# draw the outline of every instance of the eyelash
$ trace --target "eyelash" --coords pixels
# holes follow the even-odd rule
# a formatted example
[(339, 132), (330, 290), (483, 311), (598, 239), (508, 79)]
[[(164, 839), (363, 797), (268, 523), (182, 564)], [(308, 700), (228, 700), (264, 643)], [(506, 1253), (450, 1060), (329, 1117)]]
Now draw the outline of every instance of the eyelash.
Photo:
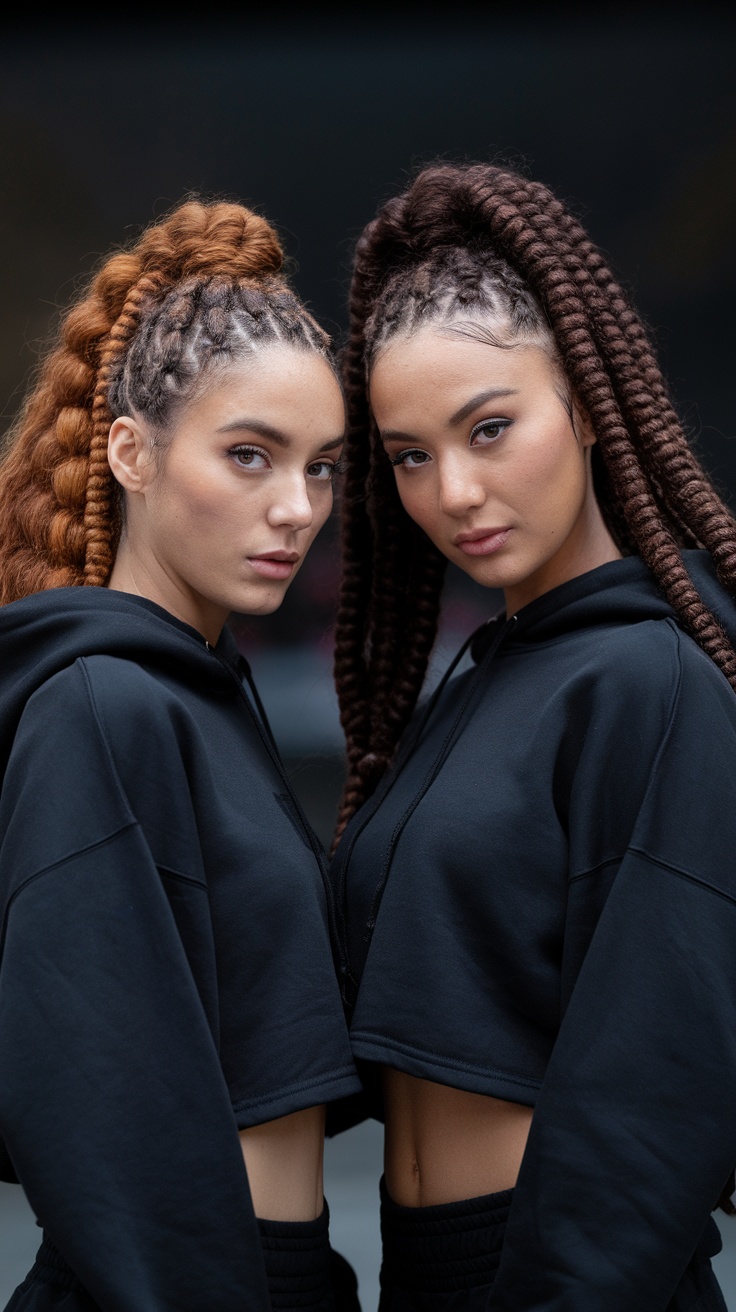
[[(229, 449), (229, 455), (233, 457), (240, 468), (248, 469), (253, 467), (242, 462), (237, 458), (243, 455), (254, 455), (261, 456), (270, 465), (270, 459), (267, 452), (257, 447), (248, 445), (244, 445)], [(335, 476), (341, 474), (345, 467), (342, 457), (336, 461), (322, 460), (313, 461), (306, 467), (308, 471), (318, 466), (327, 466), (329, 473), (327, 478), (314, 477), (323, 482), (332, 482)]]
[[(499, 430), (494, 438), (490, 438), (490, 445), (501, 437), (512, 421), (508, 419), (483, 420), (472, 428), (469, 438), (470, 445), (475, 435), (486, 429), (494, 429)], [(401, 452), (396, 457), (389, 457), (391, 465), (395, 467), (404, 466), (408, 457), (416, 454), (427, 455), (418, 448), (411, 448)], [(417, 468), (428, 461), (422, 461), (419, 466), (407, 466), (411, 468)]]
[(502, 436), (505, 430), (509, 427), (511, 420), (498, 418), (496, 419), (482, 421), (473, 427), (470, 434), (470, 443), (477, 433), (489, 428), (501, 430), (497, 434), (491, 441), (494, 442)]

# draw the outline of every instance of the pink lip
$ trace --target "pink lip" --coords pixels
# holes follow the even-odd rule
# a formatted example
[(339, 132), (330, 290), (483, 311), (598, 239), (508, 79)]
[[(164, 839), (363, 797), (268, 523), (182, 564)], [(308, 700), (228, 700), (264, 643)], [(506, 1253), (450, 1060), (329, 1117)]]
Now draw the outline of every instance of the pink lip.
[(256, 572), (267, 578), (283, 580), (289, 578), (299, 557), (298, 552), (290, 552), (283, 550), (277, 550), (272, 552), (248, 557), (248, 562)]
[(487, 556), (501, 549), (505, 544), (512, 530), (509, 526), (502, 528), (480, 529), (470, 533), (460, 535), (455, 540), (455, 544), (465, 554), (472, 556)]

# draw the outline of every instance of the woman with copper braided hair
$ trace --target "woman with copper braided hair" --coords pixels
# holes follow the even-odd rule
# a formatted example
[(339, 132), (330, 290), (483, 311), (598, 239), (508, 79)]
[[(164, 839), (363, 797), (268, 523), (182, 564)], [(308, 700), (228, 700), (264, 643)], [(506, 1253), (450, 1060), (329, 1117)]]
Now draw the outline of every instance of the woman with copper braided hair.
[(0, 1175), (21, 1184), (45, 1234), (36, 1263), (7, 1306), (14, 1311), (213, 1312), (357, 1308), (354, 1275), (330, 1247), (321, 1166), (326, 1104), (359, 1090), (333, 963), (325, 856), (290, 787), (248, 668), (226, 624), (231, 613), (258, 615), (275, 611), (331, 508), (333, 476), (344, 433), (344, 403), (326, 335), (290, 289), (276, 232), (261, 216), (237, 203), (193, 198), (144, 230), (134, 244), (111, 254), (67, 313), (11, 438), (0, 471), (0, 903)]
[[(665, 1312), (725, 1309), (709, 1258), (721, 1248), (713, 1210), (731, 1211), (736, 1135), (736, 522), (688, 444), (642, 323), (583, 228), (548, 188), (514, 171), (483, 163), (424, 166), (404, 193), (387, 201), (357, 242), (352, 283), (350, 337), (343, 356), (349, 430), (342, 514), (344, 567), (334, 666), (349, 763), (331, 874), (337, 909), (336, 954), (354, 1051), (373, 1115), (385, 1122), (380, 1312)], [(418, 703), (437, 629), (444, 568), (448, 560), (505, 599), (503, 610), (468, 638), (437, 687)]]

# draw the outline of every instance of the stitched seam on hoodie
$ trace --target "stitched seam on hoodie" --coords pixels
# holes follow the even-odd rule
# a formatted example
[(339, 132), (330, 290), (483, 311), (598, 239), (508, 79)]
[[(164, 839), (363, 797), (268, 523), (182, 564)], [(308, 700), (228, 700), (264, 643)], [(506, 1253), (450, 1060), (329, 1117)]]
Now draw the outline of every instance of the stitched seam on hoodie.
[(171, 879), (188, 884), (207, 892), (209, 891), (208, 886), (206, 882), (188, 874), (176, 870), (169, 866), (157, 863), (157, 870), (162, 877)]
[[(680, 645), (683, 636), (675, 623), (668, 618), (665, 622), (674, 632), (676, 639), (675, 646), (676, 672), (666, 724), (651, 767), (649, 781), (640, 802), (637, 813), (637, 817), (646, 805), (650, 791), (654, 786), (660, 760), (666, 748), (673, 726), (677, 706), (679, 702), (682, 680), (682, 665)], [(608, 859), (587, 870), (569, 877), (568, 884), (594, 874), (611, 864), (621, 862), (628, 851), (636, 851), (629, 844), (620, 856)]]
[(607, 860), (588, 870), (570, 877), (569, 885), (594, 876), (609, 866), (622, 864), (626, 856), (630, 854), (641, 858), (651, 865), (666, 873), (670, 873), (720, 897), (731, 904), (736, 905), (736, 898), (700, 877), (673, 864), (653, 855), (642, 848), (630, 845), (620, 856)]
[(358, 1040), (372, 1046), (391, 1049), (410, 1057), (415, 1057), (429, 1061), (434, 1065), (445, 1069), (463, 1071), (470, 1074), (477, 1074), (498, 1079), (507, 1083), (520, 1084), (533, 1088), (539, 1088), (541, 1081), (535, 1077), (517, 1072), (503, 1071), (497, 1068), (477, 1065), (442, 1056), (379, 1033), (368, 1030), (350, 1029), (351, 1040)]
[(78, 662), (82, 676), (84, 680), (95, 723), (119, 793), (126, 810), (135, 823), (136, 820), (120, 777), (94, 695), (92, 685), (85, 658), (80, 658)]
[(273, 1102), (280, 1098), (320, 1086), (324, 1086), (343, 1080), (347, 1077), (355, 1075), (354, 1067), (347, 1065), (333, 1070), (329, 1070), (322, 1075), (314, 1077), (306, 1081), (302, 1081), (288, 1085), (281, 1089), (277, 1089), (275, 1093), (237, 1100), (232, 1103), (234, 1111), (244, 1110), (250, 1107), (263, 1103)]
[(117, 838), (137, 828), (137, 822), (132, 821), (105, 837), (67, 854), (49, 865), (29, 876), (14, 890), (7, 902), (3, 919), (2, 930), (0, 934), (0, 959), (3, 952), (8, 920), (11, 908), (19, 897), (31, 884), (78, 857), (114, 842)]
[(674, 875), (707, 891), (731, 904), (736, 906), (736, 897), (713, 885), (704, 879), (659, 858), (652, 856), (643, 849), (631, 846), (628, 851), (645, 860), (651, 865), (663, 871)]
[(623, 860), (628, 849), (626, 849), (620, 855), (610, 858), (604, 860), (592, 867), (572, 875), (568, 878), (568, 884), (572, 884), (581, 880), (592, 877), (611, 866), (619, 865)]

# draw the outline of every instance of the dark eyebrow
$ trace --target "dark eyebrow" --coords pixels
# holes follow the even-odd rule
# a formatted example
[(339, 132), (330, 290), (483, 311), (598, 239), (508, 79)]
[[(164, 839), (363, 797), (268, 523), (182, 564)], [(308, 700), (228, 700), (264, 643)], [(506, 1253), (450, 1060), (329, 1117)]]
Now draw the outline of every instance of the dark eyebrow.
[[(271, 441), (280, 447), (287, 448), (291, 445), (289, 437), (271, 425), (261, 420), (245, 418), (239, 418), (216, 429), (220, 433), (227, 433), (245, 431), (253, 433)], [(345, 438), (343, 434), (338, 437), (317, 444), (316, 450), (321, 451), (331, 450), (344, 444)]]
[[(488, 401), (519, 394), (516, 388), (492, 387), (478, 394), (466, 403), (451, 416), (448, 422), (450, 427), (456, 427), (461, 423), (480, 406)], [(384, 444), (392, 441), (413, 442), (417, 440), (412, 435), (396, 430), (387, 430), (379, 435)]]
[(518, 394), (518, 389), (513, 388), (493, 387), (477, 395), (461, 407), (450, 417), (449, 424), (452, 428), (461, 423), (480, 406), (489, 401)]

